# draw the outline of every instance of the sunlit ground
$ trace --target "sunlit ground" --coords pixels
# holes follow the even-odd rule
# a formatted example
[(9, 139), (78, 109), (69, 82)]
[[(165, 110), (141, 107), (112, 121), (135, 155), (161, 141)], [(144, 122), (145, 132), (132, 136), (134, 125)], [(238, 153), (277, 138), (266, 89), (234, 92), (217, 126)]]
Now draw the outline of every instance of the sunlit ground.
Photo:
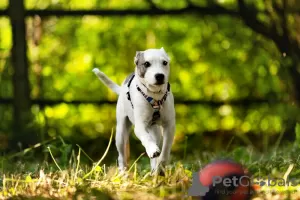
[(271, 149), (263, 154), (255, 151), (251, 148), (240, 147), (228, 152), (210, 153), (212, 152), (202, 152), (198, 155), (194, 155), (183, 161), (179, 160), (172, 160), (171, 165), (167, 167), (165, 176), (151, 176), (148, 165), (142, 163), (142, 159), (147, 159), (146, 155), (143, 154), (135, 160), (131, 160), (131, 166), (125, 174), (119, 174), (116, 165), (107, 166), (103, 161), (109, 148), (112, 148), (111, 143), (112, 137), (110, 143), (100, 160), (96, 162), (91, 166), (81, 163), (83, 157), (90, 159), (81, 148), (76, 149), (76, 154), (71, 155), (66, 167), (61, 166), (58, 161), (61, 158), (55, 158), (52, 153), (50, 146), (48, 149), (51, 162), (38, 163), (25, 161), (27, 152), (36, 151), (39, 147), (26, 150), (14, 156), (14, 161), (8, 159), (8, 157), (2, 157), (1, 166), (1, 187), (0, 198), (5, 199), (109, 199), (193, 199), (187, 195), (187, 191), (192, 182), (192, 173), (197, 171), (202, 168), (208, 163), (219, 158), (230, 158), (239, 162), (245, 166), (254, 177), (262, 177), (260, 181), (267, 177), (287, 179), (294, 178), (299, 186), (277, 186), (271, 187), (263, 186), (261, 187), (255, 186), (256, 193), (252, 198), (256, 200), (265, 199), (296, 199), (300, 198), (299, 176), (300, 172), (299, 164), (300, 158), (298, 154), (299, 148), (294, 145), (287, 145), (278, 149)]

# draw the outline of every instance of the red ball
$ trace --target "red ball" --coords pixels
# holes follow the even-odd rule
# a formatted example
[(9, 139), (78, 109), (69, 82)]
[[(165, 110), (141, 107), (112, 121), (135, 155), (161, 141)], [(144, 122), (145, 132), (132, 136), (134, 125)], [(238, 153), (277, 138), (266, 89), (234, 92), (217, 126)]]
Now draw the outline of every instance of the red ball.
[(200, 170), (198, 174), (199, 176), (200, 185), (207, 188), (205, 194), (202, 194), (202, 200), (216, 200), (220, 199), (233, 200), (249, 200), (252, 195), (252, 188), (250, 178), (246, 171), (241, 164), (239, 164), (233, 161), (227, 160), (219, 160), (205, 166), (202, 170)]
[(224, 160), (218, 160), (220, 161), (216, 161), (205, 166), (199, 173), (199, 177), (201, 182), (204, 186), (208, 186), (212, 184), (213, 180), (213, 177), (218, 176), (223, 177), (228, 175), (229, 174), (236, 174), (243, 175), (245, 174), (244, 171), (243, 167), (239, 164), (232, 161)]

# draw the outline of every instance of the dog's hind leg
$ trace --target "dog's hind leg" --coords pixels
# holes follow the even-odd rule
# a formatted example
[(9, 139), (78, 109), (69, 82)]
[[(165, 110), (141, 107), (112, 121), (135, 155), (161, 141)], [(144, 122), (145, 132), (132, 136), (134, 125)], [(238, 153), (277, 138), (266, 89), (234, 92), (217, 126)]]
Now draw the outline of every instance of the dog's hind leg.
[(129, 136), (131, 124), (128, 118), (126, 117), (121, 117), (121, 116), (117, 118), (116, 137), (116, 145), (118, 152), (118, 166), (120, 171), (125, 171), (128, 165), (129, 155)]
[(129, 135), (128, 133), (128, 138), (126, 139), (125, 148), (125, 157), (127, 165), (128, 165), (130, 158), (130, 144), (129, 139)]

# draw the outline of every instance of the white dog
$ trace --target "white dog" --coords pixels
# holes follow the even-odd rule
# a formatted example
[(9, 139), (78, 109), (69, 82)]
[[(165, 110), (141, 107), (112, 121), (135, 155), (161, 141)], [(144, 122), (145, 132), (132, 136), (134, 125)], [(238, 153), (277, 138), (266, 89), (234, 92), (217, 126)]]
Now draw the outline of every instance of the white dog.
[[(151, 168), (155, 173), (160, 166), (164, 166), (168, 162), (173, 141), (175, 129), (175, 118), (174, 99), (168, 81), (170, 69), (170, 59), (164, 49), (160, 49), (150, 49), (137, 52), (134, 60), (135, 66), (135, 72), (128, 76), (121, 86), (116, 84), (97, 68), (93, 69), (93, 71), (103, 83), (119, 95), (117, 103), (116, 118), (117, 118), (116, 137), (116, 146), (119, 154), (118, 159), (118, 164), (121, 171), (125, 171), (129, 157), (129, 132), (132, 124), (135, 126), (134, 131), (136, 135), (142, 143), (146, 150), (147, 154), (150, 158)], [(163, 137), (162, 147), (160, 148), (162, 135)]]

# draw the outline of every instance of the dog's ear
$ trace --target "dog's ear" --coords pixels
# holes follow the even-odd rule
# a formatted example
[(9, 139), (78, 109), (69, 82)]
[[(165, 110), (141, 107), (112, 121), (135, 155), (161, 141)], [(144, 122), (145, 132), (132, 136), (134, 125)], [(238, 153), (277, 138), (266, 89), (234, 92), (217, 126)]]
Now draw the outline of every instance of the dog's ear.
[(138, 62), (141, 55), (141, 51), (136, 51), (136, 54), (134, 60), (135, 65), (138, 65)]
[(163, 47), (161, 47), (160, 50), (164, 53), (168, 60), (169, 62), (170, 60), (170, 59), (168, 55)]

